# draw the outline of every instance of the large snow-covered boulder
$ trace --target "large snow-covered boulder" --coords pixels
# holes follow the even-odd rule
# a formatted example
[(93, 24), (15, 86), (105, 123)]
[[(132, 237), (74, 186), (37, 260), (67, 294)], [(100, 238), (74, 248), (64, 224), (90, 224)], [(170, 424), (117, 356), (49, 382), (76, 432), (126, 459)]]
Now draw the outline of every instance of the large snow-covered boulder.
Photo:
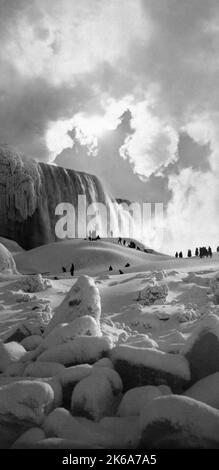
[(180, 351), (187, 359), (190, 366), (192, 384), (203, 378), (213, 374), (219, 371), (219, 317), (213, 314), (203, 316), (198, 325), (193, 331), (190, 337)]
[(108, 337), (77, 336), (73, 341), (50, 348), (44, 352), (38, 357), (37, 361), (56, 362), (60, 363), (64, 365), (75, 365), (79, 364), (88, 363), (92, 364), (101, 358), (108, 355), (110, 350), (112, 347), (112, 343)]
[(113, 416), (115, 413), (118, 406), (121, 395), (122, 387), (122, 382), (117, 372), (109, 368), (93, 368), (93, 371), (90, 375), (79, 382), (74, 389), (71, 402), (71, 410), (73, 415), (84, 416), (91, 420), (98, 421), (106, 416)]
[(184, 392), (184, 395), (200, 401), (209, 405), (215, 408), (219, 409), (219, 372), (204, 378), (195, 383), (194, 385)]
[(101, 336), (99, 321), (98, 324), (95, 319), (87, 315), (88, 316), (79, 317), (74, 320), (70, 323), (59, 324), (53, 328), (51, 332), (44, 338), (42, 340), (39, 345), (29, 356), (30, 360), (35, 360), (44, 351), (62, 344), (66, 344), (74, 339), (78, 336)]
[(12, 255), (8, 249), (1, 243), (0, 244), (0, 273), (3, 274), (18, 274), (18, 273), (14, 259)]
[(88, 315), (94, 318), (99, 323), (101, 312), (101, 304), (99, 290), (95, 284), (94, 280), (87, 276), (80, 276), (77, 281), (73, 286), (66, 296), (63, 301), (56, 310), (52, 318), (45, 331), (44, 336), (47, 336), (56, 325), (62, 323), (70, 323), (77, 318)]
[(23, 372), (23, 376), (26, 377), (37, 377), (41, 378), (46, 377), (53, 377), (58, 375), (62, 373), (65, 369), (65, 367), (61, 364), (53, 362), (31, 362), (26, 366), (24, 371)]
[(156, 283), (153, 285), (149, 285), (147, 286), (139, 292), (139, 296), (138, 300), (142, 300), (145, 305), (151, 305), (160, 303), (164, 303), (168, 294), (168, 288), (166, 284), (160, 284)]
[(21, 358), (25, 356), (26, 352), (25, 348), (23, 346), (16, 342), (10, 342), (6, 343), (0, 342), (0, 372), (4, 372), (11, 364), (20, 360), (21, 360)]
[(77, 336), (101, 336), (100, 326), (93, 317), (87, 315), (77, 318), (70, 323), (57, 325), (45, 338), (43, 341), (43, 346), (46, 348), (52, 347), (72, 340)]
[(139, 448), (143, 449), (180, 448), (219, 448), (219, 411), (212, 407), (188, 397), (176, 395), (169, 395), (156, 398), (147, 404), (142, 411), (140, 418), (141, 436), (139, 444)]
[(188, 363), (185, 357), (179, 354), (173, 354), (167, 353), (154, 349), (140, 348), (124, 345), (119, 345), (114, 348), (111, 353), (111, 358), (114, 364), (115, 369), (121, 377), (123, 382), (124, 392), (137, 386), (150, 385), (158, 386), (164, 384), (170, 386), (174, 393), (180, 393), (187, 388), (190, 381), (190, 371)]
[(53, 396), (50, 406), (51, 404), (50, 409), (56, 408), (56, 407), (61, 405), (63, 400), (62, 386), (58, 378), (59, 377), (43, 377), (37, 378), (29, 377), (21, 377), (3, 376), (4, 375), (0, 376), (0, 387), (3, 386), (10, 385), (14, 383), (22, 382), (35, 383), (42, 383), (47, 385), (48, 384), (52, 390)]
[(117, 415), (122, 417), (129, 416), (136, 416), (140, 414), (144, 405), (148, 403), (156, 397), (163, 395), (162, 391), (157, 387), (148, 385), (149, 386), (136, 387), (126, 392), (123, 397), (120, 403), (118, 410)]
[(5, 422), (10, 422), (18, 420), (39, 425), (41, 424), (45, 416), (52, 408), (54, 397), (54, 393), (52, 388), (49, 384), (38, 381), (30, 381), (23, 380), (19, 381), (14, 381), (6, 385), (0, 386), (0, 423)]

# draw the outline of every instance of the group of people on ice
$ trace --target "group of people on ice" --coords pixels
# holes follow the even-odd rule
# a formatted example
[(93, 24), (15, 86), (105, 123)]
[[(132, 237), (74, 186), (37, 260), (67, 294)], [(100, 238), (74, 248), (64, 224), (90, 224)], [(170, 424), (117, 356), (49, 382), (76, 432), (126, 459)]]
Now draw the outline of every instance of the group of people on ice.
[[(204, 257), (208, 257), (212, 258), (213, 253), (212, 252), (212, 248), (209, 246), (208, 248), (204, 247), (196, 248), (195, 252), (195, 256), (198, 257), (202, 258)], [(183, 254), (182, 251), (175, 253), (175, 258), (183, 258)], [(192, 252), (189, 248), (187, 255), (188, 258), (191, 258), (192, 256)]]

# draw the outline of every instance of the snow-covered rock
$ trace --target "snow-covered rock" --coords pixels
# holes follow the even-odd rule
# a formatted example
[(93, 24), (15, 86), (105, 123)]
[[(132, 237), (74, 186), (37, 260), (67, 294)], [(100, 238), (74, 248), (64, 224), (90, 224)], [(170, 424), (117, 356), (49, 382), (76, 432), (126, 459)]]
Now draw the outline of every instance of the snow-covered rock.
[(6, 385), (0, 386), (0, 422), (20, 420), (39, 425), (41, 424), (46, 414), (51, 410), (54, 399), (54, 393), (52, 388), (49, 384), (38, 381), (29, 381), (24, 380), (20, 381), (14, 381)]
[(14, 259), (12, 255), (8, 249), (1, 243), (0, 244), (0, 273), (3, 274), (18, 274), (18, 273)]
[(29, 448), (33, 445), (42, 440), (46, 438), (45, 432), (40, 428), (39, 427), (35, 427), (28, 430), (21, 435), (14, 443), (11, 448), (14, 449), (22, 449)]
[(102, 367), (100, 368), (105, 367), (103, 368), (107, 367), (113, 369), (114, 369), (114, 367), (112, 362), (109, 358), (105, 357), (107, 358), (103, 358), (99, 360), (93, 364), (93, 367)]
[(46, 377), (53, 377), (58, 375), (62, 373), (65, 369), (65, 368), (62, 364), (51, 362), (31, 362), (31, 363), (27, 365), (23, 373), (24, 378), (25, 377), (37, 377), (41, 378)]
[(6, 343), (0, 342), (0, 372), (4, 372), (13, 362), (16, 362), (20, 360), (26, 353), (26, 351), (23, 346), (16, 342), (10, 342)]
[(94, 280), (87, 276), (80, 276), (69, 292), (67, 294), (63, 301), (56, 310), (52, 318), (45, 331), (45, 335), (48, 335), (51, 331), (57, 324), (64, 323), (70, 323), (77, 318), (88, 315), (94, 318), (99, 323), (101, 312), (101, 304), (99, 290), (95, 284)]
[(55, 327), (43, 340), (42, 346), (46, 349), (50, 348), (57, 345), (65, 343), (72, 340), (77, 336), (101, 336), (100, 326), (93, 317), (87, 315), (82, 317), (77, 318), (70, 323), (60, 324)]
[(190, 366), (192, 383), (196, 382), (202, 378), (206, 377), (219, 371), (219, 317), (213, 314), (205, 316), (201, 319), (188, 340), (182, 348), (180, 352), (187, 358)]
[(154, 349), (140, 348), (124, 345), (118, 345), (111, 351), (111, 358), (114, 364), (115, 370), (118, 372), (122, 379), (125, 391), (126, 391), (137, 386), (149, 385), (153, 385), (157, 386), (162, 384), (169, 385), (175, 393), (180, 393), (186, 389), (190, 380), (190, 371), (188, 363), (185, 357), (179, 354), (170, 354)]
[(103, 357), (108, 355), (112, 345), (109, 338), (100, 337), (82, 336), (77, 336), (73, 341), (53, 347), (47, 350), (40, 355), (37, 360), (47, 362), (56, 362), (60, 363), (64, 365), (74, 365), (86, 363), (94, 363), (99, 359)]
[(156, 398), (147, 404), (142, 411), (140, 418), (141, 436), (139, 444), (139, 448), (148, 448), (152, 449), (171, 448), (219, 448), (219, 411), (212, 407), (188, 397), (176, 395), (169, 395)]
[(202, 379), (197, 382), (185, 392), (184, 391), (184, 395), (200, 401), (209, 405), (215, 408), (219, 409), (219, 373), (215, 373), (215, 374), (209, 376)]
[(172, 394), (172, 391), (170, 387), (166, 385), (159, 385), (158, 388), (162, 393), (162, 395), (168, 395)]
[(147, 286), (139, 292), (139, 296), (138, 300), (143, 300), (145, 305), (151, 305), (160, 303), (164, 303), (168, 294), (168, 288), (166, 284), (160, 284), (156, 283), (153, 285), (149, 285)]
[(20, 377), (23, 375), (24, 371), (27, 366), (27, 364), (23, 362), (19, 362), (19, 361), (13, 363), (8, 366), (2, 375), (7, 377)]
[(67, 367), (57, 375), (58, 380), (59, 380), (62, 386), (63, 394), (63, 406), (68, 409), (70, 409), (71, 405), (71, 399), (73, 390), (75, 386), (79, 381), (88, 376), (92, 372), (93, 368), (94, 367), (88, 364), (82, 364), (75, 366)]
[(142, 387), (136, 387), (126, 392), (123, 397), (118, 408), (117, 415), (122, 417), (129, 416), (136, 416), (140, 414), (144, 405), (148, 403), (156, 397), (163, 395), (161, 390), (157, 387), (153, 386), (144, 386)]
[(51, 281), (49, 279), (43, 278), (41, 274), (35, 274), (33, 275), (28, 275), (22, 276), (16, 284), (16, 287), (24, 292), (29, 293), (40, 292), (52, 287)]
[(57, 407), (61, 405), (63, 400), (63, 396), (61, 383), (57, 377), (45, 377), (41, 378), (25, 377), (20, 377), (4, 376), (3, 373), (0, 377), (0, 387), (3, 386), (10, 385), (14, 383), (21, 383), (25, 382), (32, 383), (42, 383), (47, 385), (48, 384), (52, 390), (53, 396), (53, 398), (50, 405), (50, 410)]
[(42, 336), (38, 335), (32, 335), (25, 338), (21, 341), (22, 346), (28, 351), (32, 351), (33, 350), (41, 344), (42, 340)]
[(71, 402), (71, 410), (73, 415), (84, 416), (95, 421), (97, 421), (106, 416), (111, 416), (115, 414), (120, 399), (122, 388), (122, 383), (118, 374), (113, 370), (109, 368), (95, 368), (90, 375), (79, 382), (74, 389)]
[(103, 429), (97, 424), (91, 421), (87, 420), (81, 421), (72, 415), (69, 411), (63, 408), (57, 408), (48, 415), (44, 422), (43, 427), (48, 437), (56, 437), (73, 441), (80, 441), (85, 442), (89, 445), (96, 446), (100, 446), (102, 445), (106, 448), (110, 448), (109, 441), (110, 443), (109, 436), (105, 436)]

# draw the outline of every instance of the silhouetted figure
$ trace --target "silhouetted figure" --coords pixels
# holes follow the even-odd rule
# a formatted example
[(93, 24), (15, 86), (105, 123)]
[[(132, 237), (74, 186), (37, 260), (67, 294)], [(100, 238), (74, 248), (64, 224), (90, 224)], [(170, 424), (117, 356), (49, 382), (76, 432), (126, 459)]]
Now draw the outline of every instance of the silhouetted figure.
[(179, 258), (183, 258), (183, 254), (181, 250), (179, 253)]
[(128, 263), (126, 263), (125, 267), (130, 267), (130, 264)]
[(195, 256), (198, 257), (199, 255), (199, 249), (197, 247), (195, 251)]
[(62, 269), (63, 273), (66, 273), (66, 269), (63, 265)]
[(175, 253), (175, 258), (178, 258), (179, 254), (178, 256), (178, 252)]
[(126, 246), (126, 240), (124, 238), (123, 242), (123, 245)]
[(119, 270), (120, 275), (121, 274), (123, 274), (125, 273), (121, 270)]
[(210, 246), (208, 248), (208, 254), (212, 259), (212, 250)]
[(109, 271), (112, 271), (113, 269), (111, 265), (109, 267)]
[(199, 252), (200, 259), (201, 258), (206, 257), (210, 256), (209, 255), (208, 251), (206, 247), (200, 247)]
[(188, 255), (188, 258), (191, 258), (192, 257), (192, 253), (190, 249), (188, 251), (187, 257)]
[(217, 246), (217, 253), (219, 253), (219, 246)]
[(136, 249), (136, 245), (134, 241), (131, 240), (128, 246), (133, 249)]
[(120, 237), (119, 236), (118, 243), (119, 244), (121, 245), (122, 241), (122, 238)]
[(74, 266), (73, 262), (70, 269), (70, 273), (73, 278), (74, 275)]

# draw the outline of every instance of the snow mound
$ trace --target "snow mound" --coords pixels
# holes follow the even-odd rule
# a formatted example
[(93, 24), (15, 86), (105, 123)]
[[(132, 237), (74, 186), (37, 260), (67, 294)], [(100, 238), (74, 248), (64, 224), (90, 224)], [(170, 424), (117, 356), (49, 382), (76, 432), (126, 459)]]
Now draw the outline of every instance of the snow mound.
[(40, 428), (36, 427), (35, 427), (28, 430), (19, 437), (14, 443), (11, 448), (11, 449), (15, 449), (22, 448), (24, 449), (29, 447), (46, 438), (45, 432)]
[(91, 420), (98, 421), (106, 416), (113, 416), (115, 413), (119, 403), (122, 386), (121, 380), (118, 374), (113, 370), (109, 368), (96, 368), (90, 375), (79, 382), (74, 389), (71, 402), (71, 410), (73, 415), (84, 416)]
[(112, 348), (112, 344), (109, 338), (101, 337), (81, 336), (77, 336), (73, 341), (53, 347), (47, 350), (40, 355), (37, 360), (47, 362), (56, 362), (60, 363), (64, 365), (74, 365), (86, 363), (91, 363), (95, 362), (102, 357), (108, 355), (111, 348)]
[(2, 376), (9, 377), (19, 377), (23, 376), (24, 371), (26, 367), (26, 363), (17, 361), (19, 362), (14, 362), (9, 365), (6, 369), (2, 375)]
[(185, 392), (184, 391), (184, 395), (200, 401), (209, 405), (215, 408), (219, 409), (219, 372), (204, 378), (197, 382)]
[(57, 324), (64, 323), (70, 323), (77, 318), (88, 315), (94, 318), (99, 323), (101, 312), (101, 304), (99, 291), (95, 284), (94, 280), (87, 276), (80, 276), (77, 281), (73, 286), (66, 296), (63, 301), (60, 305), (56, 310), (52, 318), (45, 331), (45, 335), (48, 335), (51, 331)]
[(14, 381), (6, 385), (0, 386), (0, 421), (9, 421), (20, 420), (30, 422), (38, 425), (42, 423), (46, 413), (51, 410), (54, 398), (54, 393), (51, 387), (48, 383), (44, 383), (37, 381), (24, 381)]
[(18, 273), (14, 259), (12, 255), (8, 249), (1, 243), (0, 244), (0, 273), (3, 274), (18, 274)]
[(26, 353), (26, 351), (23, 346), (16, 342), (12, 342), (4, 343), (0, 342), (0, 371), (3, 372), (13, 363), (19, 361)]
[(27, 293), (41, 292), (51, 287), (52, 287), (51, 281), (49, 279), (43, 278), (41, 274), (37, 274), (33, 275), (29, 275), (23, 276), (22, 277), (16, 284), (16, 287)]
[(13, 254), (23, 251), (23, 248), (15, 241), (7, 238), (1, 237), (0, 238), (0, 243), (4, 245), (9, 251), (10, 252)]
[(92, 421), (85, 420), (85, 422), (80, 422), (80, 420), (73, 416), (72, 416), (70, 412), (64, 408), (56, 408), (53, 412), (48, 415), (44, 422), (43, 427), (48, 437), (58, 437), (63, 439), (67, 439), (78, 442), (79, 441), (86, 442), (87, 445), (97, 446), (103, 445), (106, 449), (109, 444), (109, 437), (107, 438), (104, 434), (103, 429), (91, 422)]
[(182, 347), (180, 352), (188, 359), (190, 365), (192, 381), (194, 383), (200, 379), (219, 371), (219, 317), (213, 314), (211, 314), (202, 317), (197, 326), (192, 332), (190, 337), (183, 347)]
[(141, 387), (137, 387), (130, 390), (126, 392), (122, 399), (118, 410), (117, 415), (122, 417), (129, 416), (135, 416), (140, 415), (141, 411), (145, 404), (146, 404), (152, 400), (156, 397), (163, 395), (161, 390), (157, 387), (153, 386), (145, 386)]
[(145, 287), (145, 288), (140, 291), (139, 292), (139, 296), (138, 300), (140, 300), (144, 301), (144, 305), (152, 305), (160, 303), (164, 303), (168, 294), (168, 288), (166, 284), (159, 284), (157, 283), (153, 285)]
[(170, 386), (173, 391), (182, 393), (181, 392), (186, 389), (190, 380), (190, 371), (188, 363), (185, 357), (179, 354), (170, 354), (155, 349), (139, 348), (132, 346), (122, 345), (118, 345), (111, 351), (111, 358), (117, 371), (122, 379), (125, 391), (126, 391), (137, 386), (150, 385), (154, 385), (156, 386), (164, 384)]
[(72, 366), (68, 367), (61, 371), (57, 376), (61, 383), (63, 387), (74, 384), (78, 382), (89, 375), (92, 372), (93, 368), (91, 365), (87, 364), (80, 364), (82, 365)]
[(219, 411), (214, 408), (193, 399), (183, 396), (171, 395), (156, 398), (145, 406), (140, 416), (141, 438), (138, 448), (148, 448), (152, 449), (169, 448), (218, 448), (219, 444)]
[(23, 373), (24, 378), (25, 377), (37, 377), (41, 378), (46, 377), (53, 377), (61, 373), (65, 370), (64, 366), (60, 364), (52, 362), (40, 362), (42, 363), (36, 362), (31, 362), (31, 363), (27, 365)]
[(72, 340), (78, 336), (101, 336), (100, 326), (93, 317), (87, 315), (77, 318), (70, 323), (62, 324), (58, 325), (43, 339), (42, 346), (46, 349), (55, 346), (59, 344), (66, 343)]

